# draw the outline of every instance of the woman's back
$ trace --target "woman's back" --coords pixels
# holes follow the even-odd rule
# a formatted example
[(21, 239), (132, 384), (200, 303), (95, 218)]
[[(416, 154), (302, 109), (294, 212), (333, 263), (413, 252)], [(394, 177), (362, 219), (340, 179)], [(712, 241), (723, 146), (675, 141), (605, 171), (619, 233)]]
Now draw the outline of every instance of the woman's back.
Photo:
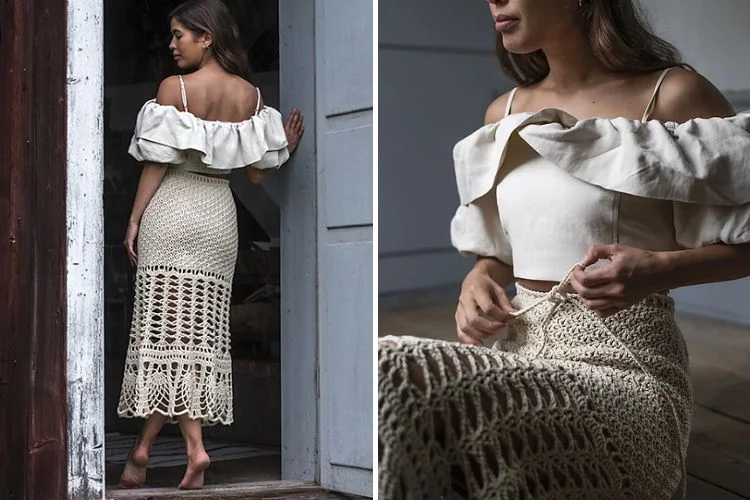
[[(241, 77), (211, 68), (204, 68), (181, 78), (184, 84), (184, 94), (175, 93), (180, 97), (180, 110), (188, 111), (197, 117), (207, 121), (238, 122), (250, 119), (263, 104), (258, 89)], [(174, 92), (179, 92), (179, 77), (175, 77), (177, 85)]]

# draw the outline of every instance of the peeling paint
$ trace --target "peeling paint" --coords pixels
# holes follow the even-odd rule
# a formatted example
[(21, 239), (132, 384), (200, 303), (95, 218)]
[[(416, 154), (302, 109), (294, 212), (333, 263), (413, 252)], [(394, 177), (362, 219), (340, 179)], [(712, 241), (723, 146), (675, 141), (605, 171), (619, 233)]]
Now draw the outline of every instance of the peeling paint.
[(103, 362), (104, 355), (103, 326), (103, 171), (102, 131), (103, 87), (103, 0), (80, 0), (68, 3), (67, 17), (68, 21), (67, 37), (68, 47), (67, 102), (68, 157), (67, 166), (67, 295), (68, 443), (68, 496), (70, 500), (87, 499), (104, 499), (104, 385)]

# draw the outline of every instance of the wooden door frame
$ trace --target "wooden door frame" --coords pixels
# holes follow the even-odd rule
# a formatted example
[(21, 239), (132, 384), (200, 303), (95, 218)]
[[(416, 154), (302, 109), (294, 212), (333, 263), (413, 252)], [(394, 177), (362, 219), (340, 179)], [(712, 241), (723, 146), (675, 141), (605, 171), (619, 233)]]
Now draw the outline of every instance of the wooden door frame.
[[(104, 378), (103, 171), (103, 47), (104, 41), (103, 0), (80, 0), (67, 3), (67, 113), (66, 144), (67, 149), (66, 248), (65, 270), (67, 305), (66, 338), (67, 386), (67, 457), (68, 497), (72, 500), (104, 497)], [(290, 2), (279, 0), (279, 10), (281, 75), (294, 75), (280, 80), (281, 111), (297, 107), (304, 109), (308, 120), (305, 137), (293, 159), (278, 173), (274, 183), (279, 195), (281, 215), (281, 315), (282, 479), (319, 482), (317, 275), (317, 220), (315, 124), (313, 119), (315, 104), (314, 2)]]
[(65, 51), (66, 17), (65, 2), (49, 0), (26, 0), (0, 3), (0, 189), (0, 349), (0, 498), (60, 498), (66, 491), (64, 463), (66, 453), (65, 314), (65, 213), (66, 55)]

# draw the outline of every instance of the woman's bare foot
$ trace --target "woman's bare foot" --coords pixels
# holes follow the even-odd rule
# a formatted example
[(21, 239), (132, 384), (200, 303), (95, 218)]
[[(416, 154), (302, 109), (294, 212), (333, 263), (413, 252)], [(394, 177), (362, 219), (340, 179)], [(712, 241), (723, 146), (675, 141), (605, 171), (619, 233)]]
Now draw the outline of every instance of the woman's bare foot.
[(182, 480), (178, 486), (179, 489), (199, 489), (203, 488), (204, 482), (204, 472), (210, 464), (210, 459), (208, 455), (204, 450), (193, 455), (188, 457), (188, 464), (186, 472)]
[(119, 482), (119, 487), (125, 489), (138, 488), (145, 482), (148, 459), (148, 447), (140, 445), (132, 449), (129, 456)]

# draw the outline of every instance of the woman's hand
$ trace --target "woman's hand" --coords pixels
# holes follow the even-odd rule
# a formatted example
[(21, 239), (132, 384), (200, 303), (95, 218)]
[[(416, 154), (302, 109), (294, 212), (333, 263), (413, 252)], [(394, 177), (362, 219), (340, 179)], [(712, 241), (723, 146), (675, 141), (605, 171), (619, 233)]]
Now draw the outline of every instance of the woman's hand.
[(500, 332), (513, 317), (510, 313), (514, 310), (502, 286), (492, 279), (487, 271), (475, 266), (467, 275), (463, 282), (455, 317), (457, 328), (457, 337), (461, 342), (474, 345), (483, 346), (482, 340)]
[(137, 265), (136, 243), (137, 237), (139, 230), (139, 223), (137, 222), (129, 221), (124, 241), (123, 243), (127, 250), (129, 260), (133, 266)]
[(290, 155), (294, 153), (304, 132), (304, 117), (299, 109), (295, 108), (289, 116), (285, 124), (284, 128), (288, 144), (287, 148)]
[[(582, 262), (572, 273), (570, 282), (572, 287), (580, 296), (584, 305), (605, 317), (627, 308), (655, 292), (666, 289), (664, 280), (666, 264), (661, 254), (616, 244), (606, 245), (595, 244), (591, 246)], [(595, 270), (586, 271), (585, 268), (599, 261), (601, 258), (611, 262)]]

